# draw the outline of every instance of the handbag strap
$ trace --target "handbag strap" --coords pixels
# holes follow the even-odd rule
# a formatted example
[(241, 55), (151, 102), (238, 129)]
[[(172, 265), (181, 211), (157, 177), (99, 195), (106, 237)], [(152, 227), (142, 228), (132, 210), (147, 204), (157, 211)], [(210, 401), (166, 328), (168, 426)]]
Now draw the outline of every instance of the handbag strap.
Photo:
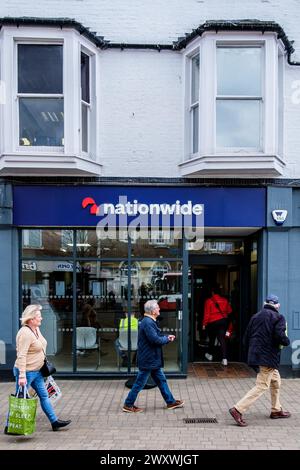
[(41, 341), (38, 335), (34, 332), (30, 326), (26, 324), (25, 326), (29, 328), (32, 332), (36, 338), (38, 340), (39, 340), (42, 346), (42, 348), (45, 358), (47, 358), (46, 354)]
[(224, 318), (228, 316), (223, 312), (222, 311), (218, 303), (219, 302), (214, 301), (214, 303), (216, 307)]

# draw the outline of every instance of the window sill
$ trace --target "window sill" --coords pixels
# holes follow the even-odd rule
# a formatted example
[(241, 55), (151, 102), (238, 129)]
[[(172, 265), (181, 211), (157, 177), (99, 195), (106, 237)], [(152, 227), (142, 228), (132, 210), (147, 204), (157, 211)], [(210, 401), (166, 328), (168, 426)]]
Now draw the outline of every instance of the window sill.
[(36, 155), (29, 153), (19, 153), (2, 154), (0, 157), (0, 175), (17, 176), (99, 176), (102, 172), (102, 165), (92, 160), (76, 155), (56, 155), (49, 153), (43, 153)]
[(202, 155), (195, 156), (189, 160), (179, 164), (179, 168), (181, 175), (190, 177), (209, 176), (221, 177), (226, 176), (235, 177), (275, 177), (282, 176), (284, 172), (285, 164), (281, 158), (277, 155), (269, 155), (260, 153), (246, 154), (239, 154), (238, 155), (226, 154)]

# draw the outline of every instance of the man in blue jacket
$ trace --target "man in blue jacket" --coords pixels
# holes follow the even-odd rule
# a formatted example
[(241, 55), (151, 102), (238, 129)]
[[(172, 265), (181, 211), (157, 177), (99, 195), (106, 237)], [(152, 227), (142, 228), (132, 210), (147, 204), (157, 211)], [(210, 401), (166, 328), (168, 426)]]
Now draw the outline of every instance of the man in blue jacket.
[(271, 392), (271, 419), (284, 418), (288, 418), (292, 415), (287, 411), (283, 411), (279, 400), (281, 380), (278, 369), (280, 362), (280, 356), (281, 348), (290, 344), (289, 339), (286, 334), (286, 322), (284, 316), (279, 313), (280, 306), (278, 297), (274, 295), (269, 295), (265, 301), (263, 309), (252, 317), (247, 328), (244, 339), (244, 344), (248, 354), (248, 364), (258, 371), (256, 380), (256, 384), (248, 393), (229, 410), (230, 413), (239, 426), (248, 426), (242, 415), (264, 392), (270, 388)]
[(124, 412), (133, 413), (143, 412), (143, 409), (136, 407), (134, 404), (138, 394), (144, 387), (148, 379), (150, 374), (157, 385), (167, 405), (167, 409), (175, 409), (183, 406), (184, 402), (181, 400), (175, 400), (168, 386), (166, 378), (162, 369), (163, 365), (163, 361), (162, 346), (175, 340), (175, 335), (162, 335), (157, 325), (156, 320), (160, 313), (160, 309), (156, 300), (150, 300), (145, 303), (144, 308), (145, 312), (142, 320), (139, 325), (138, 336), (138, 364), (139, 372), (130, 392), (129, 393), (122, 408)]

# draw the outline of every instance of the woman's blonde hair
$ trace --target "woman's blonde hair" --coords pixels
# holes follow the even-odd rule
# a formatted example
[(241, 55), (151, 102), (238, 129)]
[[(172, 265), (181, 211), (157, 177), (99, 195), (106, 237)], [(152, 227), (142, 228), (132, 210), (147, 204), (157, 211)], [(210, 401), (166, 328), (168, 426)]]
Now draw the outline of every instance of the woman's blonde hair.
[(39, 312), (42, 310), (42, 306), (38, 304), (31, 304), (26, 307), (22, 314), (21, 321), (22, 326), (28, 322), (29, 320), (34, 319), (38, 312)]

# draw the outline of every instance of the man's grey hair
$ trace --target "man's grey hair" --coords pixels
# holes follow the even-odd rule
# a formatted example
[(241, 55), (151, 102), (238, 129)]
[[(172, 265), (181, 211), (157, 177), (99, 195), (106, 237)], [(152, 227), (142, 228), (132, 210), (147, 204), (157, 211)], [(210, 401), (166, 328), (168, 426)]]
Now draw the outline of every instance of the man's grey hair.
[(158, 304), (156, 300), (149, 300), (145, 303), (144, 308), (145, 313), (152, 313), (158, 306)]

